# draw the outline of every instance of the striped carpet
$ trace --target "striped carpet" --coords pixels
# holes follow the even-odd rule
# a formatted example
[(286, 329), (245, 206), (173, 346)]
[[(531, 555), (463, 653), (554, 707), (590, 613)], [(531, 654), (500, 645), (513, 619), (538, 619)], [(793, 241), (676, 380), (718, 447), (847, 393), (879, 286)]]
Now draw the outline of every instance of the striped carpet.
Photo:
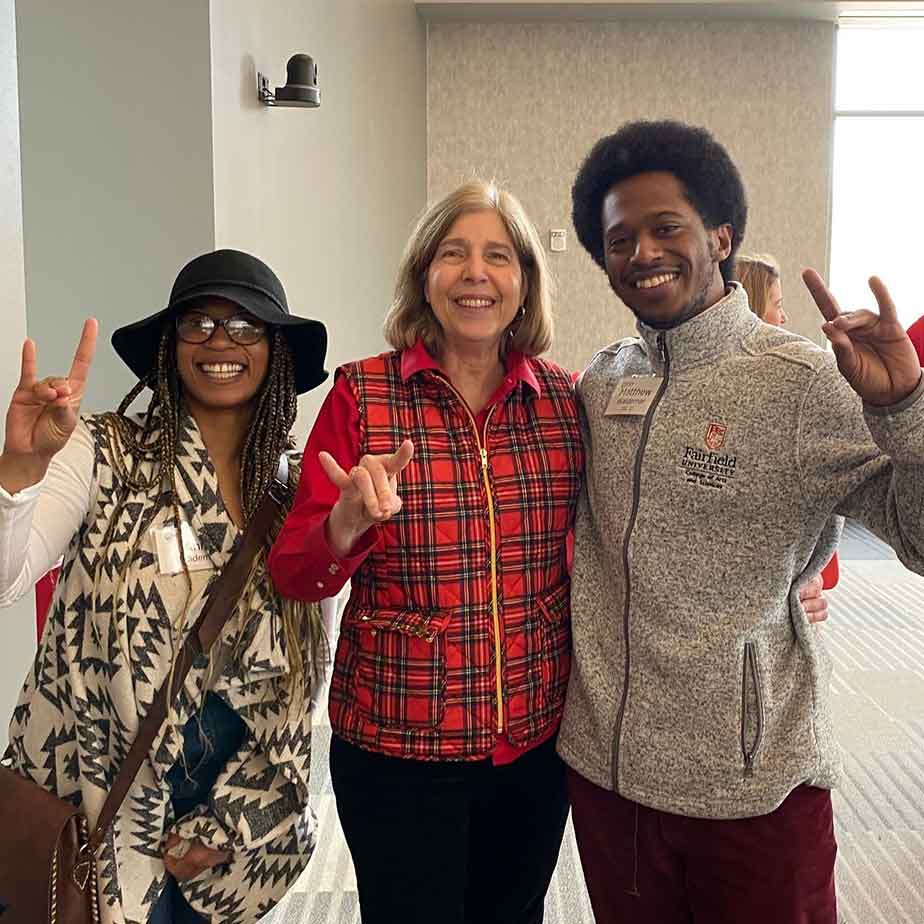
[[(839, 902), (842, 924), (924, 924), (924, 619), (924, 580), (903, 568), (890, 549), (855, 524), (848, 523), (840, 549), (841, 575), (839, 586), (829, 594), (831, 616), (824, 630), (834, 664), (832, 697), (838, 734), (845, 753), (844, 783), (834, 796), (839, 857), (837, 870)], [(314, 804), (319, 824), (319, 847), (303, 877), (264, 924), (359, 924), (354, 874), (338, 823), (326, 762), (330, 735), (324, 708), (319, 708), (313, 757)], [(570, 823), (546, 905), (546, 924), (593, 924)]]

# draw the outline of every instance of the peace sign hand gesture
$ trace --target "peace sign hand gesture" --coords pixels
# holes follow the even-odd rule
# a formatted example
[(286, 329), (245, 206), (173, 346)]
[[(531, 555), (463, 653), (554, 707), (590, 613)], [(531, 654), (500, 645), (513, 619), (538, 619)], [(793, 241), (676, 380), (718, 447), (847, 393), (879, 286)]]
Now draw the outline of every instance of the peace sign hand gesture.
[(394, 453), (378, 455), (366, 455), (347, 473), (328, 452), (319, 453), (319, 461), (331, 483), (340, 490), (340, 495), (329, 516), (327, 524), (327, 536), (333, 551), (340, 557), (346, 556), (357, 540), (375, 523), (385, 522), (400, 511), (403, 502), (397, 492), (397, 478), (410, 462), (414, 452), (413, 441), (405, 440)]
[(836, 301), (817, 272), (809, 268), (803, 272), (803, 279), (826, 322), (822, 327), (832, 346), (841, 374), (866, 403), (875, 406), (891, 406), (900, 402), (914, 391), (921, 379), (922, 373), (915, 348), (899, 322), (895, 307), (883, 282), (876, 276), (870, 278), (869, 285), (878, 303), (879, 315), (867, 309), (842, 313)]
[(11, 493), (39, 480), (43, 477), (51, 458), (65, 445), (76, 425), (90, 367), (94, 356), (98, 330), (97, 320), (91, 318), (85, 321), (68, 377), (49, 377), (38, 381), (35, 343), (29, 338), (23, 344), (20, 379), (7, 411), (4, 449), (0, 461), (0, 484)]

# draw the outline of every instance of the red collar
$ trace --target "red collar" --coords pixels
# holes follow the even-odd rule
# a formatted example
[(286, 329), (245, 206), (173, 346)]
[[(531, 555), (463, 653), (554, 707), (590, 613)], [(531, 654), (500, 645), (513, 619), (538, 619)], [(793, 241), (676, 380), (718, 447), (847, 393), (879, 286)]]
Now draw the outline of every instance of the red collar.
[[(541, 393), (541, 387), (528, 358), (524, 354), (510, 350), (505, 357), (506, 377), (506, 384), (511, 387), (516, 384), (522, 382), (531, 387), (538, 397)], [(401, 376), (404, 381), (421, 371), (430, 370), (443, 371), (440, 365), (428, 352), (421, 339), (412, 346), (403, 350), (401, 356)]]

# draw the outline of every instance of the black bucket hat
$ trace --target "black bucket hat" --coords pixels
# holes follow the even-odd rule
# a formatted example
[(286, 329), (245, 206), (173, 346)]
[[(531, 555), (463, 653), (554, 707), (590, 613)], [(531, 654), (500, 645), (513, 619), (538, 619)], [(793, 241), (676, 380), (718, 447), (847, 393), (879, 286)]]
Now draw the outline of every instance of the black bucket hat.
[(321, 322), (290, 315), (284, 290), (279, 279), (267, 265), (252, 255), (231, 249), (224, 249), (203, 254), (186, 264), (177, 276), (166, 308), (146, 318), (115, 330), (110, 340), (119, 356), (139, 379), (143, 379), (155, 369), (160, 335), (164, 322), (190, 303), (209, 297), (221, 298), (232, 302), (267, 324), (281, 328), (291, 350), (294, 362), (296, 391), (301, 395), (327, 380), (328, 374), (324, 367), (327, 342), (326, 328)]

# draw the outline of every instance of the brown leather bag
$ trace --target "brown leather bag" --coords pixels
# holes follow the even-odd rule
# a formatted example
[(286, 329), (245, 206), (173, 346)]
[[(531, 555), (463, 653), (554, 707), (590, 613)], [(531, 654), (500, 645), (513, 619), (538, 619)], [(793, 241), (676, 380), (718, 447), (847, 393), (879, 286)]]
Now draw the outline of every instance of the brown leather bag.
[(283, 459), (274, 482), (247, 526), (240, 544), (214, 584), (196, 623), (178, 654), (169, 692), (169, 676), (156, 695), (106, 799), (91, 835), (86, 818), (79, 809), (14, 771), (0, 767), (0, 924), (100, 924), (95, 856), (167, 716), (167, 703), (179, 692), (196, 655), (208, 651), (232, 613), (246, 583), (252, 563), (281, 505), (276, 496), (277, 483), (286, 484), (288, 471)]
[(58, 798), (17, 773), (0, 767), (0, 923), (5, 924), (52, 924), (86, 924), (99, 921), (96, 887), (95, 864), (88, 848), (89, 832), (85, 817), (73, 805)]

